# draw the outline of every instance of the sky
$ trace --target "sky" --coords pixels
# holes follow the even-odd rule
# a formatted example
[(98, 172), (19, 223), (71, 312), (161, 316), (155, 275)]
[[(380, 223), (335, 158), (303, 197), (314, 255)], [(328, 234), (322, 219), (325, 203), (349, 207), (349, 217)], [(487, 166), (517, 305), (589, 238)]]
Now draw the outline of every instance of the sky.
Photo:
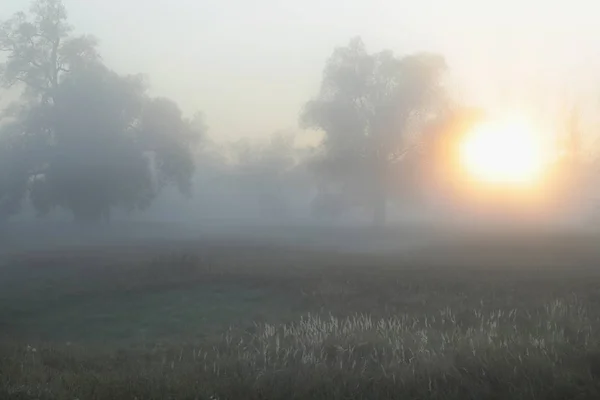
[[(354, 36), (360, 35), (371, 52), (389, 48), (399, 55), (420, 51), (432, 51), (444, 54), (451, 69), (451, 77), (464, 100), (491, 108), (523, 103), (545, 104), (566, 90), (595, 99), (594, 108), (600, 97), (600, 25), (596, 22), (600, 6), (591, 0), (514, 0), (492, 1), (470, 0), (421, 0), (417, 1), (349, 0), (64, 0), (72, 24), (78, 33), (91, 33), (99, 38), (101, 52), (106, 63), (120, 73), (145, 73), (151, 81), (153, 94), (168, 96), (177, 101), (188, 115), (199, 109), (205, 114), (211, 137), (217, 141), (233, 140), (244, 137), (265, 137), (277, 131), (298, 129), (298, 116), (303, 104), (317, 93), (323, 68), (328, 57), (336, 46), (345, 45)], [(28, 7), (30, 0), (0, 0), (0, 20)]]

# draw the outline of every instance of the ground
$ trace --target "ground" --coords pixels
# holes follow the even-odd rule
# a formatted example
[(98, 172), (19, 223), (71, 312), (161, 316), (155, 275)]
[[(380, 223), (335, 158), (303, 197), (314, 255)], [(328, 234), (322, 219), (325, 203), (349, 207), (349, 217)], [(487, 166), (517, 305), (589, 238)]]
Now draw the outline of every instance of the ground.
[(403, 235), (386, 234), (386, 249), (375, 252), (283, 242), (194, 239), (64, 247), (51, 250), (4, 253), (0, 270), (0, 398), (31, 399), (315, 399), (383, 398), (488, 399), (600, 399), (600, 284), (600, 236), (569, 232), (506, 232), (502, 234), (446, 234), (420, 246), (388, 246), (395, 237), (401, 243)]

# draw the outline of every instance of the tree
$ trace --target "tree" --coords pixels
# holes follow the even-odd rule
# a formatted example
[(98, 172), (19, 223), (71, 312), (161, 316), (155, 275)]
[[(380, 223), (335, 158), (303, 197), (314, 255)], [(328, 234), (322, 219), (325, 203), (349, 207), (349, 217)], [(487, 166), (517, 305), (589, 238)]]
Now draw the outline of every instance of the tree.
[(258, 142), (253, 143), (246, 140), (235, 143), (233, 147), (234, 165), (233, 174), (234, 184), (246, 200), (254, 200), (261, 216), (268, 219), (278, 220), (287, 218), (291, 212), (290, 201), (295, 195), (294, 191), (302, 189), (302, 182), (297, 173), (298, 163), (297, 151), (294, 147), (294, 134), (277, 132), (273, 134), (264, 143)]
[(176, 104), (167, 99), (154, 99), (147, 95), (147, 87), (142, 76), (120, 76), (102, 64), (97, 52), (95, 39), (87, 36), (71, 37), (65, 9), (60, 0), (37, 0), (31, 6), (31, 18), (22, 12), (0, 25), (0, 48), (6, 52), (7, 60), (3, 67), (2, 81), (6, 87), (18, 85), (23, 89), (23, 97), (18, 107), (13, 107), (12, 121), (3, 127), (5, 140), (2, 144), (2, 151), (17, 151), (3, 163), (7, 170), (0, 178), (0, 204), (7, 215), (16, 212), (24, 196), (29, 194), (36, 209), (42, 214), (56, 207), (69, 209), (78, 221), (92, 221), (109, 218), (111, 208), (140, 209), (148, 206), (162, 187), (171, 183), (176, 184), (182, 193), (188, 194), (194, 168), (192, 148), (205, 129), (200, 118), (185, 119)]
[(384, 224), (390, 183), (394, 180), (390, 175), (391, 167), (402, 160), (409, 148), (408, 138), (433, 117), (447, 102), (442, 80), (446, 67), (444, 59), (440, 55), (422, 53), (399, 58), (388, 50), (369, 55), (361, 39), (355, 38), (345, 47), (337, 48), (326, 64), (319, 94), (307, 103), (301, 117), (302, 127), (322, 130), (325, 134), (321, 158), (317, 170), (322, 178), (346, 196), (356, 199), (357, 203), (369, 207), (373, 212), (374, 224)]
[(97, 42), (93, 36), (69, 36), (73, 29), (67, 22), (67, 12), (61, 0), (38, 0), (33, 2), (30, 8), (30, 16), (23, 12), (16, 13), (12, 18), (0, 23), (0, 51), (5, 53), (7, 60), (2, 66), (2, 82), (7, 88), (20, 83), (27, 96), (41, 99), (42, 103), (51, 102), (54, 91), (60, 82), (62, 76), (75, 68), (100, 61), (96, 48)]
[(102, 67), (70, 73), (54, 90), (52, 106), (39, 105), (31, 111), (40, 112), (45, 109), (48, 120), (41, 126), (50, 128), (53, 140), (48, 145), (43, 158), (45, 162), (43, 170), (38, 173), (32, 185), (32, 200), (37, 209), (44, 212), (57, 206), (70, 210), (77, 220), (86, 221), (108, 217), (112, 206), (121, 206), (131, 209), (145, 207), (152, 198), (154, 193), (147, 160), (137, 142), (135, 128), (132, 123), (138, 116), (143, 105), (143, 85), (135, 79), (122, 78)]
[(191, 196), (191, 180), (194, 173), (194, 155), (191, 150), (202, 138), (207, 129), (202, 113), (197, 113), (190, 119), (184, 118), (180, 109), (176, 103), (166, 98), (146, 99), (143, 107), (138, 127), (140, 143), (143, 147), (152, 157), (153, 170), (157, 185), (159, 189), (171, 183), (175, 184), (181, 193), (187, 196)]

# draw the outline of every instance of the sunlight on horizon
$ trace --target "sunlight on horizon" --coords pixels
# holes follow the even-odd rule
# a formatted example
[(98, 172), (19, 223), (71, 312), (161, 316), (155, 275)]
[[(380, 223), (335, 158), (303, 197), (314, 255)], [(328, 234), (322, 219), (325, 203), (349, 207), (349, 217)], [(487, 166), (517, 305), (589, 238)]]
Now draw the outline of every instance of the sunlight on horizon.
[(477, 126), (462, 139), (459, 148), (459, 158), (465, 173), (475, 180), (481, 183), (494, 184), (509, 184), (528, 185), (537, 183), (541, 178), (551, 159), (550, 150), (539, 132), (526, 119), (511, 118), (487, 121)]

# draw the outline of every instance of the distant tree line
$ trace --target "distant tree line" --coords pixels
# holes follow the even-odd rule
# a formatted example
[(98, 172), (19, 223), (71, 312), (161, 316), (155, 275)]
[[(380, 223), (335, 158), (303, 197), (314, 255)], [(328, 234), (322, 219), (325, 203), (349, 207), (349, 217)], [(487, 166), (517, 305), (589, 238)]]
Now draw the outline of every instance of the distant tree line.
[[(115, 208), (130, 211), (146, 209), (165, 187), (173, 186), (184, 195), (190, 196), (196, 167), (209, 152), (199, 150), (205, 142), (206, 126), (201, 113), (187, 119), (173, 100), (149, 96), (147, 81), (140, 75), (119, 75), (103, 63), (94, 36), (74, 36), (62, 0), (34, 0), (28, 13), (21, 12), (0, 23), (0, 54), (5, 57), (0, 72), (1, 85), (5, 88), (18, 87), (22, 92), (20, 99), (5, 109), (0, 120), (0, 219), (19, 213), (25, 201), (29, 202), (40, 216), (58, 208), (69, 211), (78, 222), (107, 221)], [(375, 224), (385, 223), (389, 201), (401, 201), (427, 162), (422, 161), (434, 156), (432, 141), (446, 131), (464, 111), (452, 99), (445, 85), (447, 66), (442, 55), (426, 53), (398, 56), (389, 51), (369, 53), (360, 38), (354, 38), (347, 46), (336, 48), (324, 68), (320, 91), (305, 106), (300, 115), (300, 127), (324, 131), (324, 139), (316, 153), (295, 157), (292, 137), (274, 136), (269, 146), (260, 148), (241, 141), (235, 149), (234, 161), (221, 155), (221, 165), (234, 165), (227, 178), (239, 188), (254, 193), (265, 215), (286, 215), (286, 200), (279, 188), (307, 184), (300, 174), (311, 174), (316, 192), (313, 201), (313, 215), (335, 217), (355, 208), (367, 210)]]

